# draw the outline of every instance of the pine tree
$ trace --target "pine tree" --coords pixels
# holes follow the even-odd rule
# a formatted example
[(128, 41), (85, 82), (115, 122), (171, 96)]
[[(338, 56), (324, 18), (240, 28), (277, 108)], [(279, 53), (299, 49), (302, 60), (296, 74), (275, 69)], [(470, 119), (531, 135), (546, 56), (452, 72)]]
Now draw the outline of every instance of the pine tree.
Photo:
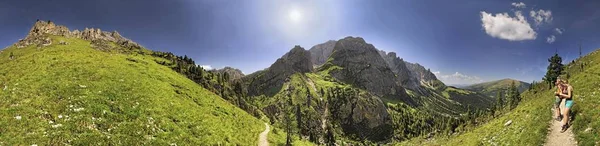
[[(579, 45), (579, 55), (580, 55), (579, 59), (583, 58), (582, 57), (582, 51), (581, 42)], [(580, 68), (582, 72), (584, 68), (584, 67), (581, 61), (580, 62)]]
[(533, 81), (532, 81), (530, 85), (528, 90), (532, 90), (534, 85), (536, 84), (535, 80)]
[(283, 111), (284, 113), (285, 124), (286, 138), (286, 146), (291, 146), (292, 142), (292, 137), (291, 139), (292, 133), (292, 120), (288, 112), (289, 107), (292, 105), (291, 96), (290, 98), (288, 94), (288, 102), (285, 104), (284, 109), (287, 109)]
[(331, 124), (327, 124), (327, 129), (325, 141), (326, 141), (326, 145), (329, 146), (335, 146), (335, 138), (332, 126)]
[(325, 92), (324, 92), (323, 88), (320, 88), (320, 91), (321, 97), (324, 97)]
[(503, 91), (501, 88), (497, 93), (496, 98), (497, 98), (496, 105), (496, 111), (501, 111), (501, 108), (502, 110), (504, 106)]
[(508, 103), (510, 107), (510, 109), (514, 109), (517, 106), (521, 99), (520, 98), (520, 94), (514, 82), (512, 82), (511, 85), (508, 90), (508, 99), (510, 99), (510, 102)]
[[(301, 109), (299, 104), (296, 104), (295, 108), (296, 120), (297, 124), (297, 128), (300, 130), (302, 134), (304, 134), (306, 129), (303, 128), (302, 117)], [(299, 135), (300, 137), (301, 139), (301, 134)]]
[(549, 64), (550, 63), (547, 68), (547, 72), (545, 76), (544, 77), (545, 82), (550, 85), (549, 88), (551, 88), (553, 87), (553, 83), (555, 82), (557, 77), (560, 75), (563, 70), (562, 58), (557, 54), (548, 59)]

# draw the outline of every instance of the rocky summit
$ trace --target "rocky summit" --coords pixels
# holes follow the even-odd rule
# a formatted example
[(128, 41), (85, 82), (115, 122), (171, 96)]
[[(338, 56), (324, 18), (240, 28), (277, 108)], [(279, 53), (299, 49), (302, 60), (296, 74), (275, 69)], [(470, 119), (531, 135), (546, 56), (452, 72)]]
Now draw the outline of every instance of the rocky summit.
[(420, 86), (420, 85), (417, 79), (413, 74), (413, 72), (407, 68), (407, 66), (405, 62), (402, 58), (397, 57), (396, 53), (394, 52), (390, 52), (386, 54), (386, 52), (380, 50), (379, 52), (380, 54), (384, 59), (390, 68), (396, 75), (402, 86), (409, 89), (414, 90), (418, 90)]
[[(110, 49), (110, 45), (104, 42), (111, 42), (122, 46), (126, 48), (135, 49), (143, 48), (140, 45), (128, 39), (121, 36), (117, 31), (109, 32), (103, 31), (99, 29), (90, 28), (86, 28), (82, 31), (77, 30), (71, 31), (66, 27), (61, 25), (57, 25), (51, 21), (47, 21), (37, 20), (25, 38), (20, 40), (13, 45), (18, 48), (22, 48), (26, 47), (30, 45), (38, 45), (38, 47), (48, 46), (48, 45), (52, 44), (51, 39), (46, 35), (51, 35), (62, 36), (68, 38), (72, 37), (86, 40), (91, 41), (95, 48), (104, 50), (106, 49)], [(67, 43), (57, 42), (63, 45)]]
[(407, 95), (403, 87), (401, 87), (397, 79), (392, 71), (388, 66), (386, 62), (379, 54), (376, 48), (372, 45), (365, 42), (365, 40), (359, 37), (347, 37), (338, 41), (335, 46), (333, 52), (330, 57), (333, 65), (343, 68), (344, 69), (334, 70), (330, 72), (333, 77), (343, 82), (355, 85), (361, 88), (363, 88), (380, 97), (384, 97), (391, 96), (408, 100)]
[(273, 95), (280, 90), (283, 84), (289, 77), (295, 73), (303, 73), (312, 72), (313, 70), (311, 59), (310, 52), (299, 46), (295, 46), (294, 48), (280, 58), (267, 69), (253, 74), (248, 76), (245, 80), (250, 80), (250, 84), (248, 88), (248, 93), (251, 95), (261, 95), (259, 94)]
[(216, 70), (214, 71), (221, 73), (221, 74), (225, 73), (229, 76), (229, 80), (231, 81), (240, 79), (245, 76), (244, 75), (241, 70), (235, 68), (229, 67), (224, 67), (224, 68)]

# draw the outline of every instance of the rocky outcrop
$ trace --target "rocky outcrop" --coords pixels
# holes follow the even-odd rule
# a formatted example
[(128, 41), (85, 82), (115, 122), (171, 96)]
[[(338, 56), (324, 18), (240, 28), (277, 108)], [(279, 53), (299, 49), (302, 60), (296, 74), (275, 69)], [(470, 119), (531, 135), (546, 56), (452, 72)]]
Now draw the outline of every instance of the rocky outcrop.
[(331, 40), (324, 43), (313, 46), (309, 51), (311, 54), (311, 60), (313, 64), (315, 67), (319, 66), (323, 64), (327, 61), (333, 50), (335, 46), (336, 42), (337, 41)]
[[(87, 28), (83, 31), (75, 30), (71, 32), (67, 27), (61, 25), (57, 25), (50, 21), (42, 21), (38, 20), (29, 32), (25, 39), (20, 40), (14, 44), (17, 48), (21, 48), (26, 47), (30, 45), (38, 45), (51, 44), (51, 42), (48, 42), (49, 38), (47, 35), (55, 35), (67, 37), (73, 37), (82, 39), (90, 41), (103, 42), (113, 42), (125, 48), (132, 49), (139, 49), (143, 47), (128, 39), (123, 37), (116, 31), (110, 32), (102, 31), (99, 29)], [(99, 49), (110, 49), (108, 48), (96, 48)], [(101, 46), (96, 44), (95, 46)]]
[(445, 86), (442, 82), (438, 80), (436, 76), (429, 70), (417, 63), (415, 63), (405, 62), (405, 63), (407, 67), (411, 72), (412, 76), (416, 78), (420, 83), (421, 85), (430, 86), (437, 88), (444, 88)]
[(404, 89), (400, 84), (392, 71), (388, 66), (385, 60), (380, 55), (374, 46), (365, 42), (361, 37), (347, 37), (336, 42), (333, 52), (330, 57), (332, 58), (331, 63), (344, 69), (333, 70), (330, 72), (331, 76), (341, 81), (367, 90), (377, 96), (382, 97), (391, 97), (400, 98), (411, 104), (411, 101)]
[(313, 70), (310, 53), (303, 48), (299, 46), (295, 46), (292, 50), (287, 53), (280, 58), (273, 64), (269, 68), (265, 70), (254, 73), (244, 80), (250, 81), (250, 84), (248, 88), (249, 95), (259, 95), (264, 94), (268, 96), (272, 96), (280, 90), (282, 86), (285, 82), (287, 78), (296, 73), (303, 73), (312, 72)]
[(344, 94), (335, 96), (337, 98), (328, 99), (330, 104), (329, 108), (333, 120), (338, 121), (346, 134), (353, 135), (360, 140), (364, 140), (367, 139), (373, 141), (380, 141), (391, 137), (392, 131), (392, 127), (391, 118), (382, 101), (378, 98), (369, 94), (360, 94), (354, 91), (345, 88)]
[(229, 67), (224, 67), (224, 68), (216, 70), (216, 72), (223, 73), (227, 73), (229, 77), (230, 82), (231, 81), (240, 79), (245, 76), (244, 75), (241, 70), (235, 68)]
[(407, 67), (404, 60), (401, 58), (397, 57), (396, 53), (395, 52), (391, 52), (387, 53), (384, 51), (380, 50), (379, 53), (384, 59), (390, 68), (392, 70), (403, 87), (413, 90), (420, 90), (420, 84), (417, 78), (415, 78), (411, 72)]

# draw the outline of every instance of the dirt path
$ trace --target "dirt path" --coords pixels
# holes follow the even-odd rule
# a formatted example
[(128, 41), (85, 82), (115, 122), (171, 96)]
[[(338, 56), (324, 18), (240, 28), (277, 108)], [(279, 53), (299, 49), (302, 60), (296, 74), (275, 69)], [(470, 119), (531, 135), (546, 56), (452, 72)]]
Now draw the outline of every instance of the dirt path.
[[(551, 126), (550, 126), (548, 135), (545, 143), (544, 146), (576, 146), (577, 142), (575, 140), (570, 126), (564, 133), (559, 132), (561, 131), (561, 122), (553, 119), (551, 122)], [(562, 110), (564, 107), (564, 99), (560, 107)]]
[(268, 138), (268, 134), (270, 130), (270, 128), (268, 124), (267, 123), (263, 123), (265, 124), (265, 129), (264, 131), (260, 133), (259, 138), (259, 142), (258, 146), (269, 146), (269, 143), (267, 139)]

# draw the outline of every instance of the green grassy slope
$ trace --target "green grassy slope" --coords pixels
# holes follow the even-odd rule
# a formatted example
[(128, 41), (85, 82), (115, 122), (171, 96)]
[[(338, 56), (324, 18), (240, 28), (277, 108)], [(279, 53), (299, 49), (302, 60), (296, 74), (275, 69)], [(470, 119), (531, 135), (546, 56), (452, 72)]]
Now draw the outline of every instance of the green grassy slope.
[[(569, 82), (574, 88), (574, 98), (575, 103), (572, 114), (574, 115), (572, 125), (573, 131), (575, 135), (575, 139), (579, 142), (578, 145), (599, 145), (600, 139), (600, 63), (600, 50), (596, 50), (590, 54), (576, 60), (572, 63), (567, 65), (566, 71), (570, 77)], [(582, 72), (581, 68), (582, 63), (584, 66)]]
[[(147, 55), (131, 54), (130, 55), (98, 51), (90, 47), (90, 42), (79, 39), (51, 36), (54, 42), (61, 40), (68, 42), (68, 46), (55, 44), (38, 49), (35, 45), (20, 49), (9, 47), (0, 53), (0, 113), (0, 145), (61, 145), (65, 144), (76, 145), (152, 145), (185, 144), (240, 144), (257, 143), (258, 134), (264, 130), (263, 122), (253, 117), (214, 94), (204, 89), (192, 81), (164, 66), (157, 64), (154, 60), (169, 61)], [(16, 58), (9, 60), (11, 52)]]
[[(552, 91), (547, 90), (542, 93), (534, 94), (528, 91), (522, 94), (523, 100), (520, 105), (513, 110), (497, 118), (492, 120), (487, 123), (468, 132), (457, 135), (446, 137), (437, 137), (432, 140), (427, 140), (420, 138), (416, 138), (406, 142), (401, 143), (398, 145), (539, 145), (543, 143), (546, 134), (547, 124), (551, 118), (550, 108), (553, 101)], [(507, 121), (512, 121), (512, 124), (508, 126), (503, 126)]]
[[(528, 90), (521, 94), (523, 100), (515, 109), (504, 114), (470, 131), (447, 137), (438, 137), (428, 140), (421, 138), (416, 138), (397, 145), (543, 145), (547, 132), (547, 128), (552, 117), (551, 109), (554, 99), (553, 92), (555, 88), (549, 90), (546, 84), (536, 84), (533, 90)], [(597, 145), (600, 140), (600, 101), (600, 66), (600, 51), (597, 50), (584, 57), (577, 60), (567, 66), (565, 74), (568, 74), (570, 83), (574, 88), (574, 96), (575, 104), (571, 112), (573, 116), (572, 128), (579, 145)], [(505, 122), (512, 120), (512, 124), (508, 126), (504, 126)], [(584, 70), (581, 71), (580, 64), (584, 64)]]

